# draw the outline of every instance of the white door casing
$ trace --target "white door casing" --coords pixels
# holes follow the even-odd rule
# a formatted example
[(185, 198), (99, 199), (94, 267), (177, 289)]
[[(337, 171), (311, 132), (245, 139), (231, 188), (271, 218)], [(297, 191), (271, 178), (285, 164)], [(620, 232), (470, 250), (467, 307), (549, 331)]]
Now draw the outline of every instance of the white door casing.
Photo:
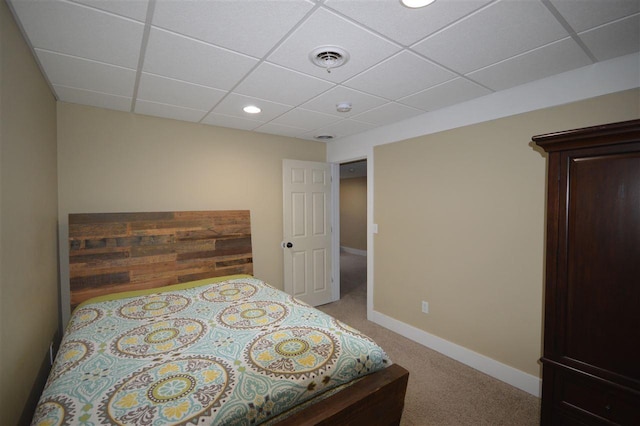
[(284, 288), (286, 292), (315, 307), (333, 301), (332, 268), (332, 199), (331, 164), (325, 163), (284, 159), (283, 164), (283, 212)]

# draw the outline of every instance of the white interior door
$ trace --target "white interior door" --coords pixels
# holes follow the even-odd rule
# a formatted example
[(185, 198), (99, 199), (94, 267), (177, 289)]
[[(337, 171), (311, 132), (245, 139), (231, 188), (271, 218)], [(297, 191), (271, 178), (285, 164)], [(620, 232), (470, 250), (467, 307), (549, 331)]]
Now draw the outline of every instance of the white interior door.
[(333, 301), (332, 268), (332, 223), (331, 164), (284, 159), (283, 164), (283, 220), (284, 238), (283, 242), (284, 256), (284, 288), (286, 292), (313, 306), (324, 304)]

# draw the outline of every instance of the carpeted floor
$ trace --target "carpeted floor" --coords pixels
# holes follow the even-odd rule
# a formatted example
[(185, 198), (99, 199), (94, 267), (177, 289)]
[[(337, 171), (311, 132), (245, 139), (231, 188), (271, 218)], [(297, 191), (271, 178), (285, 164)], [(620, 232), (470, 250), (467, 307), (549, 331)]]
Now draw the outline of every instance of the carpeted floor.
[(522, 426), (539, 424), (540, 399), (495, 379), (430, 349), (366, 320), (366, 257), (345, 253), (341, 253), (341, 300), (318, 308), (323, 311), (349, 324), (375, 340), (387, 353), (392, 360), (409, 370), (410, 374), (401, 426), (446, 425), (505, 425)]

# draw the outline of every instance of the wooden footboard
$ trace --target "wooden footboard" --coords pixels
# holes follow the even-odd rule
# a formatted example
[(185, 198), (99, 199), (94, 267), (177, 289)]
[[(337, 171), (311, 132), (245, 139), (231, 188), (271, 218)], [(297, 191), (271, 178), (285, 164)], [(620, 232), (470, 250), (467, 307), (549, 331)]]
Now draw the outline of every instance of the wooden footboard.
[(394, 364), (387, 368), (365, 377), (358, 382), (329, 397), (302, 410), (278, 423), (279, 426), (324, 425), (377, 425), (384, 426), (399, 425), (402, 414), (409, 372), (401, 366)]

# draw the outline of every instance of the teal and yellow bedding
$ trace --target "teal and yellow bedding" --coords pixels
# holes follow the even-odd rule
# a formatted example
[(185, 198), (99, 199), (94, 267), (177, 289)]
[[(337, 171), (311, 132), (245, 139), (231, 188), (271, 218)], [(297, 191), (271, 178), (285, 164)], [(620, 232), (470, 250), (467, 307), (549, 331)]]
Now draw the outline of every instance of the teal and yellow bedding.
[(35, 425), (68, 424), (88, 425), (109, 424), (161, 425), (174, 424), (213, 425), (247, 425), (265, 422), (310, 399), (367, 374), (384, 368), (391, 363), (382, 349), (366, 336), (335, 319), (250, 276), (233, 276), (168, 287), (164, 291), (152, 290), (93, 299), (75, 309), (33, 419)]

